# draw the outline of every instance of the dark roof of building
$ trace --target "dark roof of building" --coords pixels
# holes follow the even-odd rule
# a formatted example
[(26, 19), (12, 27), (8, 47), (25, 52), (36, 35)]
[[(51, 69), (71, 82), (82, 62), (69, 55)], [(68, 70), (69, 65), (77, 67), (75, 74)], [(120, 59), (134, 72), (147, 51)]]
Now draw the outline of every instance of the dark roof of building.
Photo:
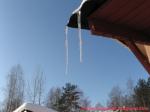
[(78, 27), (77, 22), (77, 11), (80, 10), (81, 12), (81, 25), (82, 29), (89, 29), (88, 20), (88, 16), (91, 14), (102, 5), (108, 0), (85, 0), (81, 7), (80, 7), (76, 10), (75, 11), (71, 16), (68, 24), (66, 25), (73, 28), (77, 28)]

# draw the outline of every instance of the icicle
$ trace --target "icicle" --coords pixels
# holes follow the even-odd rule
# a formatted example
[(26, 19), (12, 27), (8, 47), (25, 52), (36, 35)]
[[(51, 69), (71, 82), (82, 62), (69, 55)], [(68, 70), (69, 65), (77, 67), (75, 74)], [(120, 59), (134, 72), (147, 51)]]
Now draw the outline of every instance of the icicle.
[(77, 16), (78, 28), (79, 37), (79, 41), (80, 55), (80, 61), (82, 64), (82, 42), (81, 29), (81, 11), (78, 11), (78, 18)]
[(68, 68), (69, 66), (68, 67), (69, 56), (67, 55), (69, 55), (68, 51), (69, 53), (68, 40), (68, 26), (66, 26), (65, 31), (65, 43), (66, 55), (66, 74), (68, 74)]

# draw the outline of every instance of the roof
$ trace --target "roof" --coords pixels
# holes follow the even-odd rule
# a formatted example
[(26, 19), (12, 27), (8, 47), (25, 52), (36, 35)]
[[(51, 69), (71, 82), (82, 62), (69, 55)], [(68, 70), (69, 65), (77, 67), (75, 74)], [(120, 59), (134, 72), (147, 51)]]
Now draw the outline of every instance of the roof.
[(22, 105), (14, 111), (12, 112), (23, 112), (21, 111), (26, 110), (34, 112), (57, 112), (53, 110), (45, 107), (34, 104), (29, 103), (25, 103)]
[(84, 29), (89, 29), (88, 20), (88, 16), (93, 12), (100, 6), (108, 0), (83, 0), (80, 6), (74, 11), (73, 12), (71, 16), (68, 24), (67, 24), (69, 27), (76, 28), (78, 27), (77, 22), (77, 13), (80, 9), (82, 13), (81, 16), (82, 19), (81, 20), (82, 26), (81, 24), (83, 30)]
[(81, 12), (81, 23), (82, 29), (86, 29), (91, 31), (93, 35), (99, 35), (104, 37), (116, 39), (128, 47), (135, 55), (149, 73), (150, 73), (150, 10), (150, 0), (84, 0), (84, 1), (76, 12), (71, 15), (70, 20), (68, 24), (68, 26), (73, 28), (77, 28), (77, 11), (80, 10)]

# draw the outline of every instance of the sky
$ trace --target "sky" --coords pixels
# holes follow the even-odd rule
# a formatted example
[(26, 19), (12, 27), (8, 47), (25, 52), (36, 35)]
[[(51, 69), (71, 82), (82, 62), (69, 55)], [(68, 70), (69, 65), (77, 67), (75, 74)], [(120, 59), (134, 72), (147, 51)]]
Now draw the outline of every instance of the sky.
[[(100, 101), (104, 106), (107, 101), (109, 93), (114, 86), (118, 85), (122, 88), (126, 88), (126, 83), (128, 79), (132, 79), (136, 83), (138, 79), (143, 78), (145, 79), (148, 78), (148, 74), (139, 62), (131, 52), (126, 48), (120, 44), (113, 40), (99, 36), (95, 36), (91, 35), (90, 31), (82, 30), (83, 46), (83, 63), (80, 63), (79, 58), (79, 50), (78, 33), (77, 29), (69, 29), (69, 69), (68, 74), (65, 74), (65, 49), (64, 44), (65, 36), (64, 29), (71, 14), (80, 4), (81, 0), (0, 0), (0, 75), (0, 89), (3, 90), (6, 85), (6, 76), (13, 65), (20, 64), (22, 67), (27, 81), (31, 79), (37, 67), (40, 66), (44, 72), (46, 79), (45, 89), (46, 93), (51, 87), (61, 87), (65, 85), (65, 83), (70, 82), (79, 86), (83, 91), (87, 97), (91, 100), (93, 104)], [(0, 94), (0, 101), (3, 101), (4, 96), (2, 91)]]

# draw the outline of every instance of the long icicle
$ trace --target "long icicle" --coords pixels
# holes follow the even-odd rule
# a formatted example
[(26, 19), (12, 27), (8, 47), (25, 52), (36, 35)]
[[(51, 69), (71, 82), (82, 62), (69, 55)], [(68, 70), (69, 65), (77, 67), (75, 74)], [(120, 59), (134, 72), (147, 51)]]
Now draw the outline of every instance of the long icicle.
[(68, 40), (68, 26), (66, 26), (65, 29), (65, 43), (66, 57), (66, 69), (65, 73), (68, 74), (69, 60), (69, 53)]
[(79, 37), (79, 41), (80, 55), (80, 61), (82, 64), (82, 41), (81, 28), (81, 11), (78, 11), (78, 18), (77, 16), (78, 21), (77, 19), (78, 25), (78, 29)]

